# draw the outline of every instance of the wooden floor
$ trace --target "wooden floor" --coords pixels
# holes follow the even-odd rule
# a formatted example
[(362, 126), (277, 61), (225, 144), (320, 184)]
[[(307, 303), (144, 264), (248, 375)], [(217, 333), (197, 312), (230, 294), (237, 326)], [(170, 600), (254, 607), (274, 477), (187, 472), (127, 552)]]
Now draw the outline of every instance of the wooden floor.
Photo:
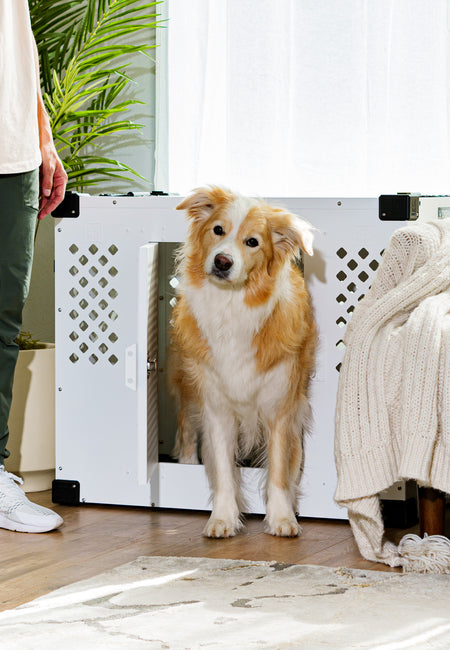
[[(1, 566), (0, 571), (0, 610), (9, 609), (78, 580), (87, 578), (141, 556), (182, 556), (274, 561), (286, 563), (324, 565), (388, 571), (399, 571), (386, 566), (365, 561), (359, 554), (348, 523), (344, 521), (317, 520), (307, 519), (302, 522), (303, 532), (301, 537), (293, 539), (276, 538), (264, 533), (262, 517), (248, 516), (243, 532), (231, 539), (212, 540), (202, 537), (202, 531), (208, 517), (207, 513), (86, 505), (78, 507), (51, 504), (51, 492), (42, 492), (28, 495), (31, 500), (54, 509), (64, 518), (65, 523), (59, 530), (44, 534), (15, 533), (0, 529)], [(398, 541), (405, 531), (389, 531), (392, 540)]]

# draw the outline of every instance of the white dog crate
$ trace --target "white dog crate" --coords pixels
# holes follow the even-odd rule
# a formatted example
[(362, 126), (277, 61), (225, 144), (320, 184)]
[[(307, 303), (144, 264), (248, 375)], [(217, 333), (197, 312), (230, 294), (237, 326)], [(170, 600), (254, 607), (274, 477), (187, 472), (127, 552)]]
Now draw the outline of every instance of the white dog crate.
[[(81, 195), (71, 217), (55, 219), (56, 341), (56, 477), (53, 494), (54, 501), (71, 503), (82, 502), (206, 510), (210, 508), (210, 494), (203, 466), (171, 463), (170, 454), (175, 434), (175, 412), (166, 390), (165, 355), (168, 322), (176, 281), (172, 274), (172, 255), (175, 244), (185, 239), (186, 225), (184, 214), (174, 210), (181, 199), (167, 196), (109, 197)], [(378, 220), (378, 199), (289, 199), (270, 199), (308, 220), (317, 227), (314, 257), (304, 259), (305, 278), (312, 297), (320, 335), (317, 368), (312, 387), (313, 429), (306, 439), (304, 472), (301, 485), (300, 515), (308, 517), (343, 518), (346, 513), (333, 502), (336, 479), (334, 463), (334, 413), (339, 367), (343, 354), (343, 334), (356, 303), (367, 290), (391, 234), (402, 223)], [(244, 467), (241, 471), (250, 513), (264, 513), (262, 468)], [(433, 215), (450, 203), (441, 200), (433, 206)]]

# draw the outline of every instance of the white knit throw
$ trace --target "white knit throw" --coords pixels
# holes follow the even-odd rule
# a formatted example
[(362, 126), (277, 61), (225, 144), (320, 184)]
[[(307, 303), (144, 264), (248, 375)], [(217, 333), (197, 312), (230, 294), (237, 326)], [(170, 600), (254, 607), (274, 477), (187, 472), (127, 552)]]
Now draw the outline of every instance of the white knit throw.
[(335, 453), (338, 481), (335, 497), (337, 502), (347, 508), (352, 530), (361, 553), (365, 558), (410, 570), (450, 572), (450, 541), (446, 538), (404, 539), (398, 547), (385, 540), (378, 493), (400, 479), (412, 478), (425, 485), (450, 493), (450, 219), (423, 224), (419, 222), (400, 229), (393, 234), (370, 290), (355, 310), (344, 339), (346, 350), (340, 374), (336, 410)]

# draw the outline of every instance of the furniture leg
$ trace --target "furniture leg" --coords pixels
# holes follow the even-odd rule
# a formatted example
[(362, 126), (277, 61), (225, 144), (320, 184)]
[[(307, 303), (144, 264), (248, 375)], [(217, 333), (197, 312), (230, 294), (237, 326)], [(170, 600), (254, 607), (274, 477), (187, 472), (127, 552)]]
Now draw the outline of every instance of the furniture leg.
[(444, 535), (445, 523), (445, 513), (446, 497), (445, 493), (430, 487), (419, 487), (419, 510), (420, 532), (422, 538), (426, 532), (429, 535)]

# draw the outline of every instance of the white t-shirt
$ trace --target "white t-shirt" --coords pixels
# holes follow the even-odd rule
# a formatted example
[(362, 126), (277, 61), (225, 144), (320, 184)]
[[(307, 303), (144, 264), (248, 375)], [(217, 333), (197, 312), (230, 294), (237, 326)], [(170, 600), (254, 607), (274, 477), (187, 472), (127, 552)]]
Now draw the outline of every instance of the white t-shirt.
[(41, 161), (37, 115), (37, 87), (32, 34), (27, 0), (0, 0), (0, 174), (9, 174), (30, 171), (38, 167)]

